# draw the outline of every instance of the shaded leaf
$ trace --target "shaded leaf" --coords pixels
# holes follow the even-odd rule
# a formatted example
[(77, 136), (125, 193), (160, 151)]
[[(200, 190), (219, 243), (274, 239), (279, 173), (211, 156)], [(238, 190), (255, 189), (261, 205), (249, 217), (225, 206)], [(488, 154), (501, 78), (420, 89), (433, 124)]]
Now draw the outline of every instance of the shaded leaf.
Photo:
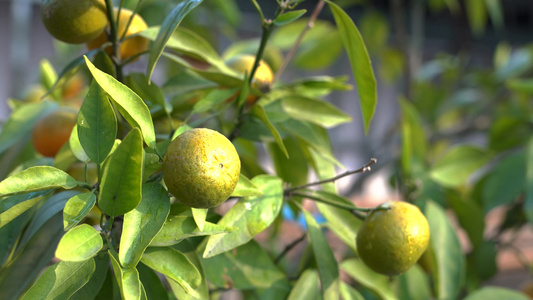
[(330, 103), (322, 100), (298, 96), (290, 96), (288, 97), (284, 97), (281, 101), (284, 111), (293, 118), (300, 120), (311, 122), (326, 128), (330, 128), (345, 123), (353, 121), (351, 117)]
[(497, 300), (504, 299), (523, 300), (527, 300), (531, 298), (522, 293), (512, 290), (506, 288), (489, 286), (485, 286), (475, 291), (463, 299), (466, 300)]
[(141, 200), (141, 191), (143, 158), (142, 138), (140, 132), (137, 128), (133, 128), (111, 155), (103, 172), (98, 204), (100, 209), (105, 213), (113, 217), (124, 214), (132, 210), (138, 205)]
[(300, 10), (297, 10), (291, 11), (281, 14), (277, 17), (274, 20), (274, 24), (280, 26), (282, 26), (292, 22), (303, 16), (306, 12), (305, 8)]
[(289, 155), (282, 140), (281, 136), (277, 130), (274, 126), (269, 120), (264, 108), (262, 106), (258, 105), (254, 105), (252, 108), (252, 114), (253, 114), (266, 125), (280, 149), (285, 155), (288, 159)]
[(91, 85), (88, 93), (80, 109), (77, 122), (77, 133), (79, 137), (79, 142), (87, 155), (91, 160), (98, 164), (102, 162), (110, 152), (114, 144), (117, 133), (117, 120), (113, 108), (108, 100), (104, 90), (94, 80)]
[(96, 296), (102, 287), (106, 278), (107, 273), (109, 269), (109, 256), (105, 253), (101, 253), (93, 258), (95, 265), (95, 270), (88, 282), (80, 289), (72, 295), (70, 299), (83, 300), (94, 300)]
[(88, 260), (79, 262), (60, 262), (48, 268), (39, 278), (35, 283), (25, 294), (22, 299), (67, 299), (88, 282), (95, 269), (95, 263), (92, 258)]
[(425, 274), (421, 267), (415, 264), (414, 266), (409, 269), (406, 273), (400, 275), (398, 279), (398, 298), (401, 299), (422, 300), (431, 299), (432, 297), (431, 290), (429, 284), (428, 279)]
[(496, 164), (483, 186), (482, 194), (483, 208), (485, 213), (494, 208), (500, 205), (509, 204), (515, 201), (515, 198), (524, 191), (526, 181), (525, 181), (527, 169), (526, 164), (526, 155), (523, 150), (509, 155), (505, 157)]
[(533, 224), (533, 137), (528, 140), (526, 151), (526, 184), (525, 182), (526, 188), (526, 196), (524, 204), (524, 211), (528, 220), (530, 224)]
[(41, 191), (23, 194), (11, 196), (2, 200), (0, 203), (1, 212), (0, 215), (0, 227), (4, 226), (13, 220), (17, 217), (22, 214), (41, 201), (45, 195), (49, 194), (52, 190), (45, 190)]
[(383, 299), (388, 300), (393, 300), (397, 299), (395, 294), (389, 281), (388, 277), (374, 272), (365, 265), (361, 260), (357, 259), (350, 259), (343, 261), (340, 265), (343, 271), (345, 272), (356, 281), (367, 288), (371, 290), (378, 295)]
[(141, 299), (142, 291), (142, 283), (140, 282), (138, 270), (134, 268), (124, 268), (120, 265), (117, 253), (114, 250), (110, 249), (108, 251), (113, 269), (114, 274), (117, 281), (120, 292), (122, 299), (128, 300), (132, 299)]
[(188, 240), (187, 240), (174, 247), (184, 254), (196, 267), (200, 273), (202, 280), (200, 285), (195, 289), (193, 293), (187, 293), (178, 283), (173, 280), (168, 280), (170, 286), (173, 293), (176, 298), (181, 300), (196, 299), (209, 299), (209, 292), (207, 286), (207, 282), (204, 269), (202, 264), (198, 253), (195, 248), (195, 246)]
[(170, 210), (170, 200), (167, 192), (159, 182), (146, 183), (142, 187), (142, 198), (140, 203), (131, 211), (124, 215), (123, 229), (120, 242), (119, 258), (122, 266), (130, 268), (135, 267), (140, 260), (144, 251), (163, 226)]

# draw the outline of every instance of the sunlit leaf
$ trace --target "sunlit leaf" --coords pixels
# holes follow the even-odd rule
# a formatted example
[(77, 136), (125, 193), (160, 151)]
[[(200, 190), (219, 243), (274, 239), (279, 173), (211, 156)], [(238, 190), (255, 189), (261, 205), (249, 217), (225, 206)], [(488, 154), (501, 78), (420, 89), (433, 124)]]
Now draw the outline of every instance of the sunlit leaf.
[(74, 226), (78, 224), (90, 211), (94, 206), (96, 202), (96, 198), (95, 194), (91, 193), (85, 193), (76, 195), (68, 200), (63, 210), (63, 220), (65, 231), (69, 230)]
[(236, 187), (232, 193), (231, 197), (259, 196), (263, 195), (262, 194), (262, 193), (252, 182), (252, 181), (242, 174), (241, 175), (240, 173), (238, 182)]
[(84, 261), (95, 256), (100, 251), (103, 246), (103, 240), (98, 231), (88, 224), (83, 224), (69, 230), (62, 238), (56, 250), (56, 257), (63, 261), (68, 261), (77, 262)]
[(118, 255), (114, 250), (110, 249), (108, 251), (113, 269), (113, 271), (121, 293), (122, 299), (127, 300), (140, 299), (143, 290), (142, 287), (137, 269), (133, 268), (125, 268), (121, 266), (119, 262)]
[(343, 271), (345, 272), (357, 282), (363, 286), (371, 290), (378, 295), (383, 299), (388, 300), (393, 300), (398, 299), (389, 281), (388, 277), (378, 274), (374, 272), (364, 264), (361, 260), (357, 259), (350, 259), (343, 261), (340, 265)]

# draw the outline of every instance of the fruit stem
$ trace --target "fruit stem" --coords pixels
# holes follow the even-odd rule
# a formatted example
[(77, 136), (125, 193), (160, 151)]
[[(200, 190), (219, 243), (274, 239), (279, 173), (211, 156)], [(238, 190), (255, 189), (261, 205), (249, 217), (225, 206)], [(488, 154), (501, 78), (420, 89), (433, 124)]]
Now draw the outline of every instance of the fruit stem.
[(363, 173), (371, 170), (371, 168), (370, 168), (373, 164), (377, 163), (377, 159), (371, 157), (370, 161), (357, 170), (349, 171), (346, 172), (338, 175), (334, 177), (318, 181), (313, 182), (298, 186), (293, 187), (285, 190), (285, 195), (291, 195), (294, 191), (307, 188), (312, 186), (319, 185), (326, 183), (333, 182), (341, 178), (358, 173)]
[(118, 29), (117, 22), (115, 19), (114, 10), (112, 0), (105, 0), (107, 11), (107, 15), (110, 25), (110, 40), (112, 44), (112, 48), (113, 56), (114, 57), (113, 62), (115, 66), (117, 80), (123, 83), (123, 76), (122, 65), (120, 62), (121, 59), (120, 54), (120, 42), (118, 39)]
[(322, 0), (317, 3), (313, 12), (308, 21), (306, 26), (301, 32), (298, 37), (296, 41), (283, 61), (281, 65), (278, 69), (272, 81), (272, 85), (274, 85), (276, 81), (280, 78), (282, 74), (292, 59), (296, 51), (300, 45), (303, 39), (309, 30), (314, 27), (314, 23), (326, 3)]

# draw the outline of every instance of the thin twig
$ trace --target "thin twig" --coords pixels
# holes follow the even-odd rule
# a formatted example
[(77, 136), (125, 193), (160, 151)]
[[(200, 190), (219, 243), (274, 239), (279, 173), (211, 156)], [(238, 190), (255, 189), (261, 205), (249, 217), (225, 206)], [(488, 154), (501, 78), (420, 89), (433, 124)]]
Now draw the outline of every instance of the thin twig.
[(314, 23), (325, 4), (324, 0), (320, 0), (317, 4), (306, 26), (300, 34), (279, 68), (276, 73), (274, 79), (273, 77), (272, 86), (279, 79), (291, 60), (306, 34), (314, 25)]
[(282, 258), (296, 246), (300, 243), (306, 239), (307, 233), (304, 233), (303, 235), (286, 246), (282, 252), (274, 259), (274, 263), (277, 264), (279, 263)]
[(377, 159), (373, 158), (371, 158), (369, 162), (360, 168), (356, 170), (346, 172), (338, 175), (332, 178), (330, 178), (314, 182), (309, 183), (302, 185), (293, 187), (286, 190), (286, 194), (289, 194), (296, 190), (307, 188), (313, 186), (331, 182), (333, 182), (344, 177), (354, 174), (359, 173), (363, 173), (371, 170), (371, 166), (377, 162)]

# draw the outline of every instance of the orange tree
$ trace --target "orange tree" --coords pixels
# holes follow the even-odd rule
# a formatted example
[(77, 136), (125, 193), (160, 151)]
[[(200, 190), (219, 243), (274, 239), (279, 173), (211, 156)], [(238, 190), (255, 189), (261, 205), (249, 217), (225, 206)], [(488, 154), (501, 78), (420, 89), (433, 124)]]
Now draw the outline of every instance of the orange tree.
[[(58, 75), (45, 59), (41, 64), (41, 84), (49, 91), (40, 102), (10, 101), (13, 112), (0, 133), (0, 265), (0, 298), (91, 299), (202, 299), (217, 298), (227, 290), (239, 290), (246, 299), (427, 299), (432, 298), (453, 299), (470, 292), (469, 299), (524, 298), (521, 294), (498, 288), (476, 289), (491, 274), (480, 261), (494, 257), (494, 241), (484, 241), (480, 234), (480, 207), (457, 199), (469, 174), (492, 157), (472, 146), (453, 149), (434, 164), (428, 149), (419, 109), (436, 114), (438, 102), (428, 105), (419, 100), (401, 101), (402, 117), (400, 135), (403, 139), (397, 174), (405, 199), (421, 207), (410, 205), (406, 216), (391, 203), (371, 209), (358, 207), (338, 193), (334, 183), (338, 178), (368, 171), (372, 165), (379, 166), (374, 158), (359, 169), (336, 175), (336, 167), (343, 166), (333, 154), (327, 129), (351, 121), (351, 117), (324, 99), (332, 92), (352, 89), (345, 77), (314, 76), (283, 83), (278, 79), (290, 62), (316, 69), (329, 65), (344, 47), (349, 60), (360, 99), (363, 131), (368, 132), (377, 102), (376, 83), (366, 46), (356, 25), (340, 6), (331, 1), (319, 1), (310, 13), (298, 7), (302, 0), (278, 0), (273, 15), (266, 15), (257, 0), (250, 0), (259, 17), (262, 34), (258, 39), (235, 42), (221, 54), (208, 42), (206, 31), (186, 17), (207, 6), (203, 14), (219, 9), (228, 24), (235, 23), (238, 12), (231, 1), (184, 0), (164, 13), (163, 22), (131, 35), (116, 18), (121, 9), (108, 0), (104, 1), (108, 24), (103, 36), (107, 40), (67, 64)], [(67, 105), (77, 107), (77, 124), (54, 157), (43, 157), (29, 139), (39, 120)], [(232, 167), (231, 194), (224, 209), (190, 207), (164, 183), (187, 188), (187, 198), (195, 199), (195, 188), (202, 195), (219, 194), (217, 176), (226, 166), (225, 153), (236, 148), (241, 168)], [(201, 172), (190, 187), (176, 170), (164, 173), (167, 156), (178, 161), (181, 148), (168, 145), (193, 128), (209, 128), (225, 136), (223, 148), (211, 140), (196, 142), (198, 155), (187, 151), (183, 172)], [(502, 174), (532, 155), (530, 142), (525, 154), (522, 134), (511, 138), (501, 151), (517, 146), (519, 152), (504, 160), (479, 182), (490, 197)], [(306, 234), (283, 248), (278, 247), (284, 207), (305, 219)], [(455, 231), (444, 212), (450, 205), (473, 240), (474, 251), (467, 265)], [(62, 98), (70, 79), (85, 73), (90, 84), (73, 92), (84, 99), (80, 108)], [(236, 55), (254, 54), (254, 66), (240, 74), (225, 63)], [(262, 59), (273, 69), (275, 77), (264, 88), (254, 85), (255, 75)], [(308, 243), (296, 266), (285, 259), (288, 252), (305, 239)], [(336, 257), (327, 240), (332, 233), (346, 246), (346, 253)], [(120, 1), (133, 11), (129, 24), (143, 11), (142, 1)], [(259, 161), (258, 147), (263, 146), (274, 168), (270, 173)], [(304, 199), (315, 201), (324, 225), (302, 203)], [(518, 117), (510, 124), (504, 121), (493, 131), (496, 138), (509, 126), (527, 121)], [(151, 1), (147, 12), (161, 11), (168, 1)], [(169, 73), (161, 85), (151, 80), (154, 71)], [(142, 49), (130, 49), (133, 56), (123, 57), (122, 45), (142, 45)], [(335, 22), (316, 20), (327, 6)], [(413, 88), (425, 91), (438, 87), (427, 81)], [(402, 256), (401, 249), (412, 249), (411, 239), (416, 239), (415, 254)], [(144, 64), (145, 73), (127, 69), (131, 63)], [(254, 237), (265, 232), (272, 243), (259, 243)], [(501, 198), (494, 196), (486, 209), (503, 203)], [(523, 185), (517, 186), (512, 196), (523, 197)], [(154, 131), (154, 120), (158, 121), (169, 129)], [(373, 246), (377, 254), (386, 256), (383, 261), (373, 261)], [(515, 83), (518, 92), (531, 92), (520, 82)], [(364, 261), (359, 258), (357, 246), (365, 247)], [(401, 269), (388, 253), (399, 255)], [(356, 238), (360, 226), (368, 236)], [(307, 182), (312, 172), (319, 181)], [(229, 165), (237, 163), (234, 155), (230, 155)], [(429, 244), (418, 265), (414, 264)], [(246, 105), (249, 95), (257, 99)], [(511, 212), (524, 212), (521, 206)], [(404, 273), (390, 277), (381, 274)], [(37, 133), (46, 139), (47, 132)]]

